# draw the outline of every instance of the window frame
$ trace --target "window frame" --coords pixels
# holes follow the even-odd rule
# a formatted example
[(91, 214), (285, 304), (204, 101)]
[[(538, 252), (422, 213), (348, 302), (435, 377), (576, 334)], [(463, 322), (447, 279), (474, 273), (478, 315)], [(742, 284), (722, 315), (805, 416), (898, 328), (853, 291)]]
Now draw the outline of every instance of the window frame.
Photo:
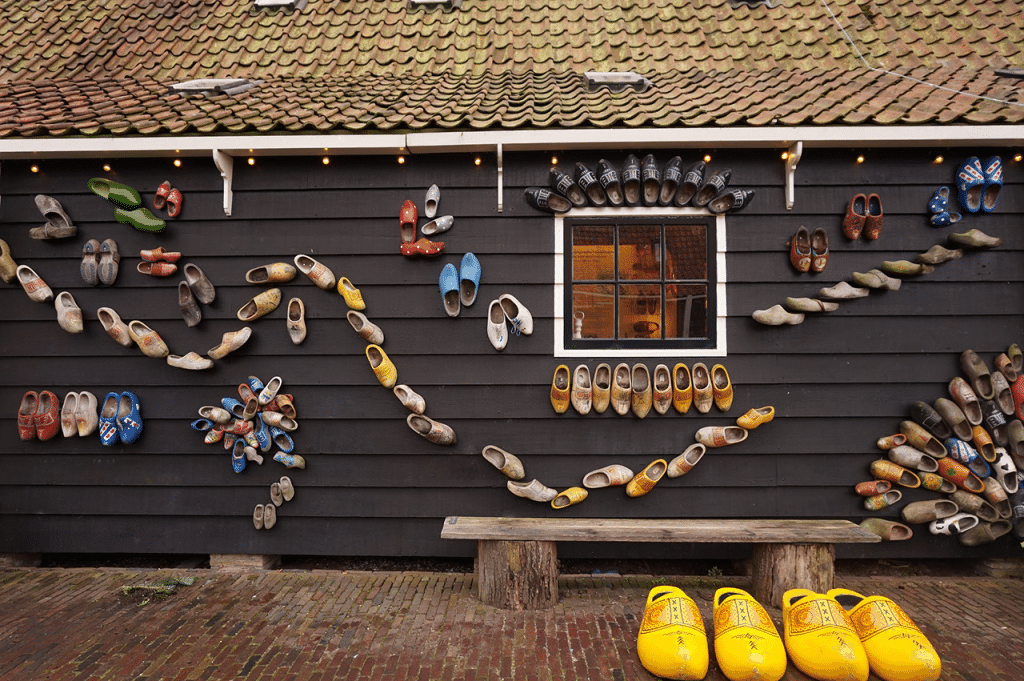
[[(583, 358), (599, 355), (609, 357), (723, 357), (727, 355), (726, 248), (726, 218), (724, 214), (714, 214), (705, 209), (689, 208), (647, 207), (594, 208), (575, 208), (554, 218), (554, 357)], [(596, 218), (625, 224), (648, 221), (671, 221), (680, 218), (694, 218), (706, 220), (713, 229), (714, 246), (708, 248), (714, 257), (714, 262), (709, 257), (708, 288), (714, 290), (714, 313), (710, 309), (707, 321), (710, 339), (705, 347), (694, 347), (693, 342), (682, 339), (660, 339), (649, 341), (630, 339), (623, 346), (623, 339), (596, 340), (590, 347), (576, 348), (566, 347), (567, 340), (571, 342), (571, 320), (566, 320), (566, 297), (571, 291), (571, 273), (566, 270), (572, 263), (570, 240), (571, 236), (566, 223), (576, 218)]]

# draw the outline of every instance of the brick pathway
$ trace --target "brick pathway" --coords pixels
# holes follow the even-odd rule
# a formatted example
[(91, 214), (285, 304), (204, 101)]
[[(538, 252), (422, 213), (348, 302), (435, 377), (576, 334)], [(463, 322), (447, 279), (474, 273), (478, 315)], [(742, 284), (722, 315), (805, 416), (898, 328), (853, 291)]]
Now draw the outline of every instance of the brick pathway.
[[(273, 571), (238, 574), (204, 570), (0, 569), (0, 680), (12, 681), (80, 679), (121, 681), (254, 680), (453, 681), (479, 679), (543, 681), (652, 679), (635, 658), (635, 641), (648, 589), (663, 582), (680, 586), (698, 601), (710, 628), (710, 601), (717, 585), (745, 585), (741, 578), (610, 576), (561, 578), (561, 602), (551, 610), (513, 613), (482, 606), (473, 595), (470, 575), (409, 572)], [(1021, 681), (1024, 677), (1024, 581), (1010, 579), (857, 577), (839, 579), (840, 585), (864, 593), (880, 593), (898, 601), (928, 635), (944, 660), (943, 681)], [(194, 576), (195, 582), (165, 599), (143, 604), (120, 593), (123, 585), (154, 585), (167, 576)], [(806, 680), (791, 664), (786, 680)], [(724, 681), (712, 657), (711, 681)]]

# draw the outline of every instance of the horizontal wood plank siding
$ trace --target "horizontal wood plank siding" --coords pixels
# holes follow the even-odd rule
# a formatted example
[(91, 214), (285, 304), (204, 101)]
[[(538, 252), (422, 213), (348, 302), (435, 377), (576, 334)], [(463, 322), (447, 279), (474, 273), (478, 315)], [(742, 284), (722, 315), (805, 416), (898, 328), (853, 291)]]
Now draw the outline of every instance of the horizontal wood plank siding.
[[(105, 175), (98, 160), (43, 160), (32, 174), (27, 162), (5, 161), (0, 176), (0, 233), (18, 263), (32, 266), (56, 292), (69, 290), (85, 313), (85, 332), (74, 336), (58, 328), (53, 304), (32, 303), (17, 284), (0, 285), (0, 470), (4, 471), (0, 552), (237, 553), (310, 555), (473, 556), (476, 542), (440, 540), (442, 521), (449, 515), (596, 518), (898, 518), (899, 506), (868, 515), (851, 487), (867, 477), (877, 438), (897, 431), (911, 402), (942, 397), (964, 349), (971, 347), (989, 363), (1012, 342), (1024, 343), (1024, 170), (1004, 152), (1004, 187), (995, 213), (968, 215), (956, 227), (931, 228), (926, 205), (935, 187), (952, 184), (956, 164), (970, 153), (985, 158), (1001, 150), (868, 149), (862, 165), (849, 150), (808, 149), (797, 168), (795, 209), (785, 210), (784, 165), (775, 151), (716, 150), (710, 168), (732, 167), (732, 185), (757, 189), (753, 204), (727, 219), (728, 356), (718, 360), (728, 368), (736, 390), (733, 410), (634, 418), (554, 413), (549, 404), (554, 328), (554, 220), (524, 203), (523, 188), (546, 184), (550, 154), (505, 153), (503, 210), (497, 213), (497, 174), (493, 154), (475, 167), (472, 154), (410, 155), (401, 167), (393, 157), (334, 157), (328, 167), (315, 158), (262, 157), (252, 166), (235, 159), (234, 216), (223, 216), (221, 178), (210, 158), (185, 158), (179, 170), (166, 159), (117, 159), (111, 178), (139, 188), (148, 207), (158, 184), (167, 178), (185, 194), (182, 214), (161, 234), (149, 235), (113, 221), (114, 207), (86, 190), (87, 179)], [(440, 448), (415, 435), (404, 422), (408, 411), (375, 380), (337, 292), (320, 290), (303, 275), (284, 285), (281, 308), (254, 323), (251, 341), (204, 373), (183, 371), (112, 342), (95, 318), (96, 309), (105, 305), (156, 328), (174, 354), (205, 353), (242, 325), (235, 312), (263, 288), (244, 283), (247, 269), (307, 252), (362, 289), (368, 318), (381, 326), (400, 379), (426, 398), (428, 415), (455, 428), (458, 444)], [(484, 445), (495, 444), (521, 457), (528, 474), (557, 489), (578, 485), (586, 472), (616, 462), (638, 471), (653, 459), (677, 456), (704, 425), (729, 425), (748, 408), (773, 404), (778, 416), (739, 445), (710, 451), (686, 477), (663, 481), (646, 497), (630, 500), (621, 489), (593, 490), (585, 502), (558, 512), (505, 491), (505, 478), (479, 455)], [(271, 460), (235, 475), (222, 445), (207, 445), (189, 426), (200, 406), (217, 403), (249, 375), (281, 376), (299, 411), (296, 451), (307, 459), (307, 470), (288, 470)], [(900, 291), (875, 293), (793, 327), (762, 327), (749, 313), (835, 284), (886, 260), (911, 259), (951, 233), (976, 227), (1004, 240), (999, 250), (970, 252), (924, 277), (906, 278)], [(140, 397), (145, 430), (138, 444), (103, 447), (97, 437), (20, 442), (15, 417), (23, 392), (44, 389), (57, 393), (134, 390)], [(187, 329), (176, 307), (178, 275), (159, 280), (135, 272), (139, 250), (161, 245), (204, 269), (218, 290), (199, 327)], [(406, 198), (422, 208), (424, 191), (434, 182), (441, 188), (439, 214), (456, 217), (441, 258), (410, 260), (399, 256), (398, 211)], [(1014, 555), (1020, 549), (1006, 540), (972, 550), (917, 525), (910, 542), (836, 547), (839, 557), (939, 558)], [(561, 557), (745, 558), (748, 546), (575, 543), (558, 548)], [(479, 257), (484, 274), (476, 303), (453, 320), (444, 314), (436, 281), (441, 268), (471, 251)], [(484, 333), (487, 303), (506, 291), (521, 300), (535, 316), (536, 331), (496, 353)], [(840, 232), (847, 201), (854, 192), (879, 193), (886, 216), (881, 240), (849, 243)], [(798, 274), (789, 266), (787, 241), (800, 225), (828, 230), (832, 261), (820, 275)], [(117, 240), (121, 272), (114, 287), (88, 287), (79, 276), (82, 245), (89, 238)], [(57, 197), (79, 228), (79, 237), (64, 241), (34, 241), (27, 231), (43, 222), (31, 199), (37, 192)], [(269, 501), (268, 486), (286, 473), (294, 480), (297, 497), (280, 508), (277, 528), (257, 532), (250, 522), (253, 505)], [(284, 306), (295, 295), (305, 302), (309, 334), (303, 345), (289, 343)], [(561, 153), (563, 166), (623, 158), (646, 150)], [(671, 353), (644, 361), (649, 365), (701, 361)], [(694, 150), (661, 150), (660, 162), (679, 152), (687, 164), (699, 156)], [(933, 498), (932, 493), (903, 489), (905, 501)], [(624, 361), (595, 354), (585, 364)]]

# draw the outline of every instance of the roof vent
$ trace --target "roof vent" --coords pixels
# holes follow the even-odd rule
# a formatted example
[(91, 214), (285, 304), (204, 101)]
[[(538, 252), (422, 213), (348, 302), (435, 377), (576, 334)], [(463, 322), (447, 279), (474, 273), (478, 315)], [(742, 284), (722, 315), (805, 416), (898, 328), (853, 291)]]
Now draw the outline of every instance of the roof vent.
[(413, 9), (422, 8), (428, 10), (439, 8), (450, 10), (459, 9), (463, 0), (409, 0), (409, 9)]
[(216, 95), (236, 95), (261, 85), (264, 81), (260, 80), (236, 79), (226, 78), (228, 79), (200, 79), (181, 82), (170, 85), (168, 90), (170, 94), (213, 96)]
[(734, 9), (744, 6), (751, 7), (755, 7), (761, 5), (771, 8), (775, 6), (772, 0), (728, 0), (728, 4)]
[(649, 79), (634, 72), (629, 71), (619, 72), (585, 72), (583, 78), (588, 92), (594, 92), (603, 87), (607, 87), (610, 91), (618, 93), (630, 88), (638, 92), (644, 92), (654, 84)]
[(280, 8), (286, 10), (294, 10), (301, 11), (307, 4), (308, 0), (254, 0), (254, 5), (257, 9), (264, 8)]

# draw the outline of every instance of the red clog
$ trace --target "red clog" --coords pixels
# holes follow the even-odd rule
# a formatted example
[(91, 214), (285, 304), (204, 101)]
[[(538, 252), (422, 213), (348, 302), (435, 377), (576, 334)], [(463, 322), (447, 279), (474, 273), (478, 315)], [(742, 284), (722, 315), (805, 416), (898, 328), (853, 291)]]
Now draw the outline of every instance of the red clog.
[(412, 244), (415, 240), (417, 227), (418, 211), (414, 203), (410, 200), (406, 200), (403, 204), (400, 213), (400, 233), (404, 249), (404, 244)]
[(421, 238), (414, 243), (403, 243), (400, 248), (401, 255), (409, 257), (418, 256), (433, 257), (439, 254), (443, 251), (445, 242), (432, 242), (425, 238)]
[(164, 261), (172, 263), (177, 262), (182, 256), (181, 252), (174, 252), (168, 251), (162, 246), (155, 249), (146, 249), (140, 250), (140, 255), (141, 259), (150, 262), (155, 262)]
[(60, 429), (59, 406), (59, 400), (55, 394), (49, 391), (40, 391), (38, 398), (38, 404), (33, 418), (39, 440), (44, 441), (53, 438)]
[(816, 228), (811, 237), (811, 254), (812, 258), (810, 268), (814, 273), (821, 273), (827, 265), (829, 260), (829, 242), (826, 232), (821, 228)]
[(168, 197), (172, 189), (171, 185), (168, 181), (164, 181), (159, 186), (156, 192), (153, 203), (155, 209), (160, 209), (164, 208)]
[(793, 236), (790, 245), (790, 259), (791, 263), (796, 270), (800, 272), (808, 272), (812, 266), (811, 249), (811, 239), (807, 229), (802, 225)]
[(846, 237), (852, 240), (858, 240), (865, 226), (867, 215), (867, 208), (868, 198), (863, 194), (856, 194), (851, 199), (849, 203), (846, 215), (843, 222), (843, 230)]
[(167, 213), (169, 217), (175, 217), (179, 215), (182, 207), (183, 195), (177, 188), (172, 188), (166, 198)]
[(36, 392), (32, 391), (27, 391), (23, 397), (19, 409), (17, 418), (19, 435), (21, 440), (30, 440), (36, 438), (36, 429), (34, 417), (38, 403), (38, 396)]
[(867, 196), (867, 214), (864, 226), (864, 234), (866, 239), (871, 240), (875, 240), (879, 238), (880, 232), (883, 226), (883, 212), (880, 197), (873, 193)]

